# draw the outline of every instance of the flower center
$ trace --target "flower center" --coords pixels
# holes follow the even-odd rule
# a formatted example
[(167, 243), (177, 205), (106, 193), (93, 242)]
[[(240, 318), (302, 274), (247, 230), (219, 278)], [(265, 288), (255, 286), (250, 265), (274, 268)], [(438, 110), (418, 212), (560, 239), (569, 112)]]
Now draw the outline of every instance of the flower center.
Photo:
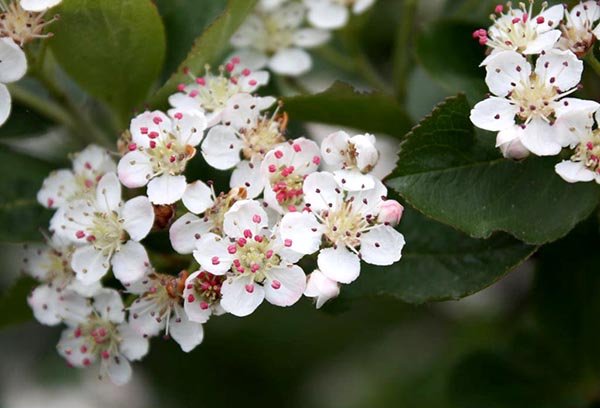
[(237, 201), (247, 199), (247, 190), (243, 187), (237, 187), (230, 190), (227, 194), (221, 193), (215, 198), (214, 205), (204, 213), (204, 221), (206, 222), (211, 221), (213, 228), (209, 231), (222, 236), (223, 228), (224, 216)]
[(294, 166), (284, 166), (279, 166), (279, 169), (272, 167), (269, 168), (271, 175), (270, 179), (273, 191), (274, 191), (278, 202), (281, 206), (287, 206), (292, 211), (294, 210), (289, 207), (295, 207), (301, 204), (304, 196), (303, 193), (303, 185), (306, 175), (296, 174)]
[(122, 226), (123, 221), (115, 210), (108, 213), (98, 212), (93, 213), (92, 225), (87, 228), (87, 235), (82, 231), (76, 231), (77, 238), (85, 238), (88, 242), (92, 243), (95, 249), (111, 253), (119, 250), (121, 244), (126, 238), (126, 234)]
[(240, 135), (244, 141), (245, 145), (242, 151), (245, 159), (250, 160), (254, 158), (264, 158), (264, 155), (275, 146), (285, 141), (285, 137), (283, 136), (283, 132), (287, 123), (287, 115), (285, 114), (277, 118), (269, 118), (265, 115), (260, 117), (255, 127), (242, 129)]
[[(545, 84), (544, 79), (533, 73), (529, 81), (524, 81), (518, 86), (514, 88), (509, 97), (520, 109), (517, 115), (518, 120), (525, 124), (535, 117), (539, 117), (551, 124), (555, 119), (554, 102), (563, 96), (556, 87), (552, 87)], [(554, 78), (550, 78), (550, 82), (554, 82)]]
[(275, 15), (270, 14), (263, 15), (264, 31), (262, 34), (261, 38), (257, 38), (254, 44), (263, 51), (270, 53), (274, 53), (279, 50), (288, 48), (293, 45), (293, 39), (296, 28), (285, 25), (282, 25), (281, 21), (277, 20)]
[[(111, 356), (116, 358), (119, 354), (119, 346), (122, 340), (117, 327), (113, 322), (104, 319), (95, 313), (89, 317), (87, 321), (76, 328), (71, 336), (81, 340), (81, 344), (79, 352), (84, 356), (82, 363), (86, 366), (91, 365), (91, 358), (85, 356), (87, 355), (91, 357), (99, 355), (105, 360), (108, 360)], [(65, 350), (66, 355), (71, 355), (74, 350)]]
[(350, 248), (354, 248), (360, 245), (360, 236), (371, 225), (369, 221), (369, 216), (365, 218), (358, 211), (353, 211), (352, 202), (346, 200), (339, 210), (334, 212), (325, 211), (322, 215), (323, 221), (325, 228), (325, 235), (326, 239), (335, 245), (345, 245)]
[(587, 169), (600, 174), (600, 130), (595, 130), (590, 141), (580, 143), (577, 147), (574, 154), (571, 158), (572, 161), (577, 162), (582, 162)]
[(58, 19), (57, 15), (47, 22), (43, 19), (45, 12), (40, 13), (27, 11), (20, 7), (20, 1), (16, 0), (7, 6), (2, 2), (0, 2), (0, 9), (2, 12), (0, 15), (0, 37), (11, 37), (17, 44), (22, 45), (37, 38), (44, 38), (52, 36), (52, 34), (43, 34), (45, 27)]
[(70, 265), (70, 260), (75, 248), (73, 247), (69, 247), (60, 251), (52, 249), (47, 256), (48, 262), (41, 265), (42, 269), (49, 271), (44, 280), (48, 283), (50, 283), (58, 288), (62, 289), (72, 282), (75, 274)]
[(202, 271), (193, 282), (188, 284), (187, 289), (194, 289), (194, 290), (196, 296), (192, 295), (187, 298), (188, 302), (193, 302), (196, 300), (200, 300), (200, 306), (202, 309), (206, 309), (211, 305), (217, 303), (221, 298), (221, 290), (222, 284), (225, 280), (225, 276), (217, 276), (204, 271)]
[(279, 265), (281, 261), (279, 256), (271, 249), (272, 245), (271, 241), (265, 235), (253, 235), (250, 230), (244, 230), (244, 238), (240, 238), (231, 244), (228, 248), (230, 254), (235, 255), (232, 270), (235, 274), (247, 276), (252, 276), (253, 280), (258, 283), (262, 283), (266, 278), (265, 273), (271, 268)]

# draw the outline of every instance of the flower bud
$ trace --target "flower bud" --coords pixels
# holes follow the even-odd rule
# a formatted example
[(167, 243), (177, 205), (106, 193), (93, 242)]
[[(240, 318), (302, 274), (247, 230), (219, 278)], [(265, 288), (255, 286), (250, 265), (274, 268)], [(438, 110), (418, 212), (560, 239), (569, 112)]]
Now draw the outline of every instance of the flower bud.
[(319, 308), (329, 300), (338, 296), (340, 292), (339, 283), (326, 277), (320, 270), (317, 269), (309, 275), (306, 288), (304, 294), (306, 296), (316, 298), (316, 307)]
[(385, 223), (389, 225), (394, 226), (398, 225), (401, 219), (403, 212), (404, 208), (400, 203), (395, 200), (387, 200), (382, 203), (380, 212), (378, 218), (378, 222)]
[(523, 159), (529, 156), (530, 152), (521, 142), (518, 138), (514, 140), (510, 141), (500, 145), (499, 147), (505, 158), (519, 160)]

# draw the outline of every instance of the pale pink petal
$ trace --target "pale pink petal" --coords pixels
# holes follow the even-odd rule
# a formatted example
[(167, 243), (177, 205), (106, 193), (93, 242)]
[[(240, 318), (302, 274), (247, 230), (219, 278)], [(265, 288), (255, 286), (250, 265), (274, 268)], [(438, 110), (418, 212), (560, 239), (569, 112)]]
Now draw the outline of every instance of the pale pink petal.
[(322, 272), (317, 269), (309, 275), (304, 295), (308, 297), (316, 298), (316, 305), (317, 309), (322, 307), (327, 301), (338, 296), (340, 292), (340, 286), (337, 282), (326, 277)]

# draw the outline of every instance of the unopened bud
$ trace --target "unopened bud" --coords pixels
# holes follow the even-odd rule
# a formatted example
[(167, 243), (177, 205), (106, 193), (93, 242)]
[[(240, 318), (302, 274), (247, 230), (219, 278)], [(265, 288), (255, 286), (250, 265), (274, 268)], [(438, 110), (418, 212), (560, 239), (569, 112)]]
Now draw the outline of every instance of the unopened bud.
[(380, 212), (378, 218), (378, 222), (387, 224), (393, 226), (398, 225), (401, 219), (403, 213), (404, 207), (400, 203), (395, 200), (387, 200), (382, 203)]

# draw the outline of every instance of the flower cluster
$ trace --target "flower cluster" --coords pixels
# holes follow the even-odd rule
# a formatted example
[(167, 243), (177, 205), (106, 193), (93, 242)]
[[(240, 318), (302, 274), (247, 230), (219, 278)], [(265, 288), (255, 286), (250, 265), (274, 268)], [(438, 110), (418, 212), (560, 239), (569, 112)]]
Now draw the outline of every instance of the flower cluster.
[[(254, 92), (269, 81), (269, 73), (242, 68), (240, 58), (231, 58), (214, 75), (208, 67), (201, 77), (187, 71), (191, 83), (181, 85), (169, 99), (171, 107), (167, 112), (147, 111), (135, 116), (117, 154), (93, 144), (72, 157), (72, 168), (55, 171), (46, 178), (37, 197), (42, 206), (54, 211), (45, 245), (28, 246), (23, 270), (40, 282), (27, 299), (37, 319), (45, 325), (67, 325), (57, 348), (70, 366), (83, 367), (98, 363), (101, 375), (120, 385), (131, 377), (130, 361), (139, 360), (148, 352), (150, 338), (160, 335), (174, 339), (186, 353), (203, 342), (204, 325), (211, 317), (227, 313), (241, 317), (252, 314), (264, 300), (276, 306), (289, 307), (305, 296), (315, 299), (317, 308), (340, 293), (341, 285), (353, 282), (360, 275), (361, 261), (374, 265), (390, 265), (400, 260), (405, 238), (394, 228), (399, 222), (404, 208), (396, 201), (387, 199), (387, 189), (372, 172), (380, 159), (373, 134), (350, 135), (342, 131), (333, 132), (319, 144), (304, 137), (289, 138), (287, 131), (288, 116), (273, 96), (257, 96)], [(161, 265), (174, 258), (179, 260), (173, 268), (155, 269), (149, 259), (161, 259), (162, 254), (149, 254), (142, 241), (154, 231), (166, 230), (176, 257), (167, 254)], [(213, 181), (189, 180), (188, 163), (201, 159), (216, 170), (231, 170), (228, 191), (217, 193)], [(180, 266), (182, 257), (187, 267), (182, 271)]]
[(600, 107), (596, 101), (586, 100), (571, 97), (579, 88), (584, 66), (582, 59), (592, 51), (591, 46), (600, 33), (597, 23), (600, 18), (600, 5), (595, 1), (582, 2), (569, 11), (562, 4), (548, 8), (544, 2), (539, 13), (534, 15), (534, 1), (530, 0), (528, 9), (522, 2), (519, 9), (498, 5), (492, 18), (494, 23), (488, 30), (482, 29), (474, 31), (473, 36), (490, 50), (482, 65), (486, 70), (486, 82), (492, 95), (474, 106), (471, 112), (471, 120), (477, 127), (497, 133), (496, 144), (507, 158), (520, 159), (532, 154), (543, 156), (557, 155), (566, 147), (574, 150), (571, 158), (556, 165), (556, 171), (565, 180), (569, 182), (600, 180), (599, 134), (593, 117)]
[(51, 35), (44, 32), (47, 25), (55, 21), (56, 17), (49, 20), (43, 18), (48, 9), (58, 4), (62, 0), (15, 0), (8, 3), (0, 2), (0, 125), (4, 124), (10, 115), (11, 107), (11, 96), (5, 84), (18, 81), (24, 76), (27, 70), (27, 59), (22, 47), (27, 43), (39, 38), (45, 38)]
[(320, 46), (329, 41), (331, 37), (330, 30), (340, 29), (347, 24), (351, 13), (359, 15), (372, 6), (375, 0), (261, 0), (256, 9), (246, 20), (231, 39), (231, 44), (235, 49), (235, 54), (241, 57), (249, 68), (258, 69), (267, 67), (275, 73), (290, 76), (299, 76), (309, 71), (312, 66), (312, 58), (306, 50)]

